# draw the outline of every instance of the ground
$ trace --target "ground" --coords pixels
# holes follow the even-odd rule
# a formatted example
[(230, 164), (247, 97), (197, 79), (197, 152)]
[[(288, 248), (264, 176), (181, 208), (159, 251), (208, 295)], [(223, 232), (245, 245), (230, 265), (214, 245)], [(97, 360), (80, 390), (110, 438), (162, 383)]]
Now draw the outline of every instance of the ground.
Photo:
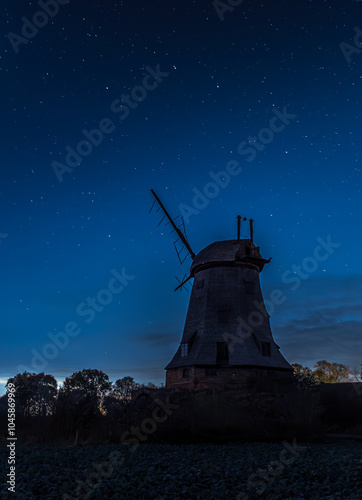
[[(126, 455), (124, 445), (118, 444), (79, 447), (17, 446), (16, 467), (16, 494), (6, 494), (8, 466), (1, 468), (0, 479), (1, 483), (0, 496), (4, 498), (29, 499), (45, 498), (49, 499), (86, 498), (165, 500), (174, 499), (234, 499), (238, 500), (255, 499), (325, 499), (362, 500), (362, 442), (355, 441), (339, 443), (285, 443), (240, 443), (218, 444), (160, 444), (144, 443)], [(1, 464), (7, 464), (8, 451), (4, 445), (0, 452)]]

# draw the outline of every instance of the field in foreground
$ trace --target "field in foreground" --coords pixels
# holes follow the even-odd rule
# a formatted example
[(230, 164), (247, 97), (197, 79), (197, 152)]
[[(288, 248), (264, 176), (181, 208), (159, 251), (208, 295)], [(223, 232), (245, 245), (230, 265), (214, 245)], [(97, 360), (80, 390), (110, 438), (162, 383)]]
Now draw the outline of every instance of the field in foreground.
[(16, 469), (16, 494), (7, 494), (6, 475), (8, 471), (7, 460), (8, 452), (5, 446), (1, 447), (0, 497), (5, 498), (28, 499), (45, 498), (49, 499), (74, 498), (138, 499), (235, 499), (239, 500), (254, 499), (326, 499), (357, 500), (362, 499), (362, 442), (339, 443), (285, 443), (260, 443), (198, 444), (177, 445), (167, 444), (143, 444), (131, 453), (126, 453), (123, 445), (113, 444), (79, 447), (17, 446)]

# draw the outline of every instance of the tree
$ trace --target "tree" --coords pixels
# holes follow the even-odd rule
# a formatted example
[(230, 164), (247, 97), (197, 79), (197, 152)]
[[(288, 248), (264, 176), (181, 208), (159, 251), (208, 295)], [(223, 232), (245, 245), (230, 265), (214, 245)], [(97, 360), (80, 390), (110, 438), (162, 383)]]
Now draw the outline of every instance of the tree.
[(66, 378), (62, 388), (62, 392), (64, 395), (68, 395), (75, 391), (81, 394), (82, 392), (86, 396), (100, 401), (108, 391), (110, 391), (112, 385), (107, 374), (97, 369), (83, 369), (82, 371), (74, 372), (71, 376)]
[(56, 403), (57, 391), (57, 382), (53, 375), (47, 375), (42, 372), (40, 374), (24, 372), (23, 374), (18, 374), (14, 377), (8, 379), (6, 386), (7, 390), (10, 383), (14, 384), (15, 390), (15, 398), (17, 406), (17, 411), (19, 411), (25, 416), (33, 416), (37, 415), (44, 416), (52, 414), (54, 411)]
[(92, 413), (96, 415), (100, 412), (101, 405), (104, 398), (111, 391), (112, 385), (107, 374), (97, 369), (83, 369), (82, 371), (74, 372), (71, 376), (66, 378), (62, 387), (59, 391), (59, 395), (58, 397), (59, 403), (58, 408), (70, 409), (76, 407), (79, 409), (85, 407), (87, 408), (87, 413)]
[(324, 360), (318, 361), (315, 365), (315, 369), (313, 373), (317, 381), (321, 383), (330, 383), (345, 382), (350, 381), (352, 375), (351, 369), (342, 364), (334, 363), (330, 363)]
[(313, 370), (308, 367), (304, 367), (300, 364), (292, 364), (296, 380), (304, 386), (309, 384), (332, 383), (358, 381), (362, 380), (362, 373), (356, 368), (351, 368), (342, 364), (336, 363), (331, 363), (324, 360), (316, 362)]
[(309, 367), (305, 367), (300, 364), (292, 364), (293, 369), (293, 373), (296, 385), (300, 389), (312, 389), (318, 387), (318, 382), (314, 375), (314, 373)]
[(162, 383), (160, 386), (158, 386), (155, 384), (151, 382), (150, 382), (146, 384), (141, 384), (139, 388), (144, 389), (160, 389), (158, 388), (162, 387)]
[(294, 373), (305, 376), (305, 377), (309, 377), (313, 375), (313, 371), (308, 367), (305, 367), (300, 364), (296, 364), (298, 363), (290, 365), (294, 368), (293, 369)]
[(4, 395), (0, 397), (0, 434), (2, 434), (4, 428), (4, 432), (5, 431), (8, 414), (8, 401), (7, 394), (4, 394)]
[(361, 368), (354, 367), (349, 371), (351, 371), (352, 379), (355, 382), (362, 382), (362, 363), (360, 367)]
[(63, 385), (59, 391), (57, 410), (57, 417), (60, 427), (62, 420), (65, 424), (62, 428), (65, 433), (75, 434), (77, 442), (78, 438), (78, 432), (82, 433), (87, 432), (94, 432), (99, 425), (102, 414), (102, 404), (104, 399), (111, 389), (112, 385), (107, 374), (99, 370), (93, 369), (84, 369), (75, 373), (66, 378)]
[(130, 401), (132, 394), (133, 391), (137, 390), (140, 386), (134, 381), (133, 377), (127, 376), (117, 380), (116, 381), (114, 385), (114, 391), (120, 398), (121, 399), (125, 401)]

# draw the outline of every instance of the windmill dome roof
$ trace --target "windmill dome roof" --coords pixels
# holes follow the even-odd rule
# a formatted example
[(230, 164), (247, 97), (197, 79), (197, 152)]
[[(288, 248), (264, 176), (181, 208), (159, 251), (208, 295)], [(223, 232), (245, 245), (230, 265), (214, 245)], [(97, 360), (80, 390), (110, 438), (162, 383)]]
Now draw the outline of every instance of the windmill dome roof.
[(255, 258), (261, 259), (258, 246), (256, 247), (252, 244), (250, 239), (242, 239), (239, 241), (235, 240), (227, 240), (214, 242), (206, 247), (197, 254), (194, 259), (190, 269), (191, 274), (195, 273), (196, 268), (202, 265), (210, 263), (234, 262), (241, 259), (239, 258), (248, 254), (246, 248), (251, 249), (252, 256)]

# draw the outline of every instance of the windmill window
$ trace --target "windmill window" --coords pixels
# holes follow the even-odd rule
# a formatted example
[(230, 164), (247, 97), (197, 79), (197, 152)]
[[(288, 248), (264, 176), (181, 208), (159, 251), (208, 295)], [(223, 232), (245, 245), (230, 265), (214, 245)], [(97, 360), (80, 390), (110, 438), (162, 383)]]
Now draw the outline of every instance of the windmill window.
[(188, 344), (188, 351), (190, 352), (191, 350), (196, 337), (197, 331), (194, 331), (196, 332), (192, 335), (187, 344)]
[(188, 354), (188, 343), (182, 343), (181, 346), (181, 357), (186, 357)]
[(189, 377), (189, 369), (184, 369), (183, 372), (183, 378), (185, 378)]
[(218, 323), (227, 323), (229, 322), (230, 314), (230, 309), (224, 309), (222, 310), (218, 310)]
[(270, 343), (268, 342), (261, 342), (261, 352), (263, 356), (270, 356), (271, 354)]
[(216, 376), (217, 374), (217, 370), (214, 368), (206, 368), (205, 371), (205, 375), (208, 376)]
[(246, 245), (245, 248), (245, 254), (246, 256), (250, 256), (251, 254), (251, 247), (248, 245)]
[(228, 362), (229, 360), (229, 355), (228, 344), (225, 342), (217, 342), (217, 362)]

